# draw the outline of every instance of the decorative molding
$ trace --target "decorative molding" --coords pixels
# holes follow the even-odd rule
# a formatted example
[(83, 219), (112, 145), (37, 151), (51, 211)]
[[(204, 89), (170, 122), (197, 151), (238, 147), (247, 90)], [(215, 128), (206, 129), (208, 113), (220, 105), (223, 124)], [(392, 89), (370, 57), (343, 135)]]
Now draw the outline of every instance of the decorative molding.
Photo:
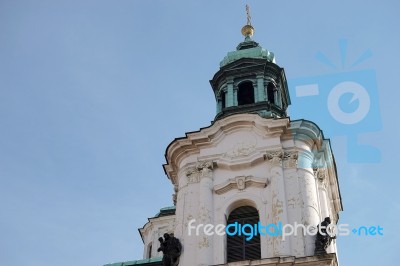
[(245, 113), (227, 117), (218, 120), (210, 126), (199, 131), (189, 133), (188, 132), (184, 138), (177, 139), (170, 143), (166, 151), (166, 162), (163, 166), (167, 176), (171, 179), (172, 183), (176, 183), (178, 178), (178, 174), (181, 169), (180, 166), (185, 158), (192, 156), (199, 156), (200, 150), (205, 148), (216, 147), (220, 140), (231, 133), (238, 130), (238, 128), (243, 128), (250, 129), (255, 128), (258, 135), (265, 136), (263, 135), (283, 134), (291, 124), (288, 118), (280, 119), (264, 119), (257, 114)]
[(249, 155), (256, 150), (256, 141), (252, 142), (240, 142), (234, 145), (231, 150), (225, 153), (225, 157), (234, 158), (245, 156), (247, 156)]
[(234, 178), (232, 178), (221, 184), (214, 186), (214, 190), (216, 194), (220, 195), (234, 189), (238, 189), (240, 191), (244, 190), (248, 187), (257, 187), (264, 188), (269, 185), (269, 179), (265, 178), (266, 179), (256, 178), (252, 176), (238, 176)]
[(245, 184), (246, 178), (246, 176), (239, 176), (235, 178), (236, 180), (236, 184), (238, 189), (240, 190), (244, 190), (246, 187), (246, 182)]
[(193, 167), (189, 167), (186, 172), (186, 175), (188, 179), (188, 184), (194, 183), (198, 183), (203, 178), (212, 178), (212, 172), (214, 167), (212, 161), (201, 161), (203, 162), (199, 162)]

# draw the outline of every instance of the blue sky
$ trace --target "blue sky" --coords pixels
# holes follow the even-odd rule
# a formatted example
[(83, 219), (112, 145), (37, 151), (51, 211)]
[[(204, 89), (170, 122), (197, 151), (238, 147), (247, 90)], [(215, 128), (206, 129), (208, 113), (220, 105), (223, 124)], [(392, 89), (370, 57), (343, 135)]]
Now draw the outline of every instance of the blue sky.
[[(327, 120), (327, 114), (299, 100), (291, 88), (292, 106), (289, 111), (292, 119), (307, 118), (320, 123), (326, 137), (330, 138), (336, 158), (344, 208), (339, 221), (356, 226), (380, 225), (384, 227), (384, 237), (343, 237), (338, 239), (339, 258), (342, 265), (396, 265), (397, 247), (396, 235), (400, 209), (398, 197), (399, 176), (397, 156), (399, 128), (398, 119), (400, 39), (396, 25), (400, 25), (399, 3), (393, 0), (379, 1), (247, 1), (24, 1), (0, 1), (0, 259), (3, 265), (102, 265), (109, 262), (142, 258), (142, 244), (137, 230), (162, 207), (171, 205), (172, 186), (162, 170), (165, 148), (174, 138), (209, 125), (215, 114), (215, 103), (209, 81), (218, 69), (220, 60), (243, 39), (239, 31), (246, 21), (244, 6), (250, 4), (255, 32), (254, 39), (267, 49), (275, 53), (278, 64), (285, 69), (289, 82), (298, 78), (314, 81), (323, 76), (333, 79), (344, 72), (372, 70), (377, 77), (372, 101), (378, 108), (373, 122), (380, 126), (357, 129), (357, 140), (380, 150), (379, 163), (349, 163), (346, 131), (337, 131), (338, 125)], [(365, 50), (371, 50), (372, 56), (353, 68), (349, 67)], [(318, 52), (322, 53), (338, 66), (335, 70), (316, 58)], [(346, 63), (341, 66), (340, 40), (347, 40)], [(315, 103), (323, 109), (325, 100), (321, 95)]]

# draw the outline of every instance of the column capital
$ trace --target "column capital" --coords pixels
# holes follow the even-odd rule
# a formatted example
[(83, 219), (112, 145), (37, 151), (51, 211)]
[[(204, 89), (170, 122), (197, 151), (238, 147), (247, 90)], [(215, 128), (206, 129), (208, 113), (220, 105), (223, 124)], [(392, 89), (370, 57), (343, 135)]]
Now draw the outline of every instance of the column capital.
[(284, 151), (283, 158), (283, 167), (286, 168), (297, 168), (298, 158), (298, 151)]
[(212, 178), (212, 172), (214, 168), (214, 163), (211, 161), (199, 161), (201, 162), (197, 162), (195, 166), (189, 167), (186, 171), (186, 175), (188, 179), (188, 183), (198, 183), (203, 177), (207, 178)]
[(271, 166), (273, 167), (275, 166), (280, 167), (282, 166), (283, 152), (282, 150), (274, 150), (270, 151), (267, 151), (265, 157), (268, 162), (270, 162)]
[(203, 162), (199, 162), (196, 164), (196, 168), (199, 173), (200, 179), (205, 178), (212, 178), (213, 164), (213, 162), (211, 161), (201, 161)]

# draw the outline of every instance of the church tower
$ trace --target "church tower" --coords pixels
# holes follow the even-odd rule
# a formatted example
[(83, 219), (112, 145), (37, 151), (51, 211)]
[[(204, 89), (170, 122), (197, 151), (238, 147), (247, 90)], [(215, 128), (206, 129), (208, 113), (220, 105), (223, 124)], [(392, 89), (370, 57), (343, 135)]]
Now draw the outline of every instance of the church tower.
[[(210, 81), (216, 103), (216, 115), (211, 125), (172, 141), (166, 149), (164, 170), (175, 190), (174, 199), (175, 207), (164, 208), (143, 227), (139, 229), (144, 243), (144, 259), (133, 264), (162, 265), (159, 238), (166, 234), (173, 234), (181, 243), (182, 249), (179, 261), (179, 266), (243, 265), (338, 265), (336, 240), (331, 240), (321, 253), (316, 250), (317, 236), (306, 233), (306, 227), (318, 225), (328, 216), (333, 224), (337, 224), (342, 207), (335, 162), (329, 140), (325, 139), (321, 130), (315, 123), (305, 120), (292, 121), (287, 115), (290, 98), (284, 69), (277, 65), (274, 54), (260, 46), (253, 38), (254, 29), (248, 16), (247, 24), (241, 29), (244, 38), (235, 51), (229, 52), (221, 61), (219, 69)], [(303, 225), (296, 230), (297, 234), (283, 236), (280, 231), (283, 225)], [(227, 225), (233, 225), (228, 233)]]

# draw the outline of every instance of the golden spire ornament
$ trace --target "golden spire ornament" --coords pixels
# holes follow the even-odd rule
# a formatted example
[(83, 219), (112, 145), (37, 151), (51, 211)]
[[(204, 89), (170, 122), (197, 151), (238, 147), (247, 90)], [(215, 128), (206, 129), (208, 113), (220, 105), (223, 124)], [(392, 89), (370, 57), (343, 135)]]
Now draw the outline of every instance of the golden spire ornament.
[(243, 36), (248, 37), (249, 37), (253, 36), (254, 32), (254, 28), (252, 27), (251, 22), (250, 9), (248, 5), (246, 5), (247, 23), (241, 30)]

